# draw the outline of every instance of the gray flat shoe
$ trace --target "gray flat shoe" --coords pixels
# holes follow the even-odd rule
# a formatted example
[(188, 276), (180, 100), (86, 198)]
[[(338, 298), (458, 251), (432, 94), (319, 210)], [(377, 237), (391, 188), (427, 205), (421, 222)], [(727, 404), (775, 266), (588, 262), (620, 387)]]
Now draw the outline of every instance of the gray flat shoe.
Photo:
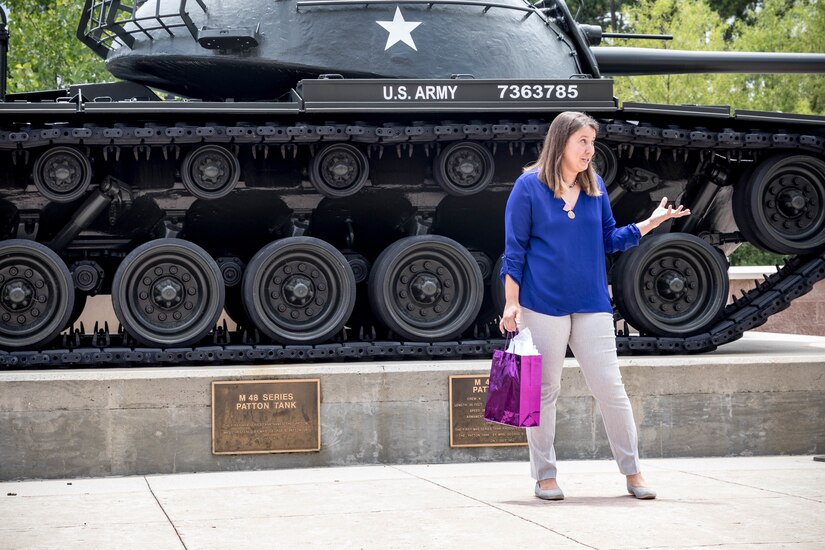
[(656, 492), (648, 487), (634, 487), (628, 484), (627, 487), (627, 491), (637, 499), (656, 499)]
[(564, 499), (564, 495), (561, 489), (542, 489), (537, 481), (535, 488), (535, 495), (540, 499), (556, 501)]

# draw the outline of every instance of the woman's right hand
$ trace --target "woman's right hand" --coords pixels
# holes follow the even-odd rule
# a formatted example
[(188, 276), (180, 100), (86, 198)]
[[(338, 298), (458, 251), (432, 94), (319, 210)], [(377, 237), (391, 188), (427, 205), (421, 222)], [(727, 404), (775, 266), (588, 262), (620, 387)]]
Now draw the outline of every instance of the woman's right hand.
[(512, 304), (508, 302), (505, 306), (499, 326), (500, 330), (504, 335), (507, 332), (516, 332), (521, 324), (521, 319), (522, 311), (520, 306), (517, 302)]

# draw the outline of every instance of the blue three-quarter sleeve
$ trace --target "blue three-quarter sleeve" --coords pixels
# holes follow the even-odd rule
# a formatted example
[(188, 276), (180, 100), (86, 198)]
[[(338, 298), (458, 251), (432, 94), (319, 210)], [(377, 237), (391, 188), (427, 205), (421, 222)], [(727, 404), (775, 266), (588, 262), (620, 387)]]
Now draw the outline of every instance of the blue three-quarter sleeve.
[(638, 245), (641, 237), (641, 233), (636, 224), (631, 224), (617, 228), (610, 205), (608, 194), (602, 185), (601, 189), (602, 193), (601, 197), (602, 207), (602, 223), (603, 237), (605, 253), (612, 253), (619, 252)]
[(530, 239), (532, 211), (532, 206), (528, 186), (523, 178), (519, 178), (514, 185), (506, 205), (505, 216), (505, 249), (500, 276), (503, 282), (506, 275), (510, 275), (517, 284), (522, 285), (522, 277)]

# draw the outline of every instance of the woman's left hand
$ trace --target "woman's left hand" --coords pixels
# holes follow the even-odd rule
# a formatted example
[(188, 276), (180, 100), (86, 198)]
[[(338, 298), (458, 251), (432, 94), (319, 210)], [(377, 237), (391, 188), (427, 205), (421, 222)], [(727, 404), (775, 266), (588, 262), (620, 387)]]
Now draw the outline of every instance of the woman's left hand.
[(691, 214), (691, 211), (682, 205), (675, 209), (671, 206), (667, 206), (667, 197), (663, 197), (660, 203), (650, 216), (649, 218), (636, 224), (642, 236), (643, 236), (667, 220), (673, 218), (680, 218)]
[(651, 215), (649, 219), (652, 225), (657, 226), (669, 219), (674, 218), (678, 218), (690, 215), (691, 211), (689, 209), (685, 209), (683, 205), (680, 205), (674, 210), (672, 206), (667, 206), (667, 197), (663, 197), (660, 203)]

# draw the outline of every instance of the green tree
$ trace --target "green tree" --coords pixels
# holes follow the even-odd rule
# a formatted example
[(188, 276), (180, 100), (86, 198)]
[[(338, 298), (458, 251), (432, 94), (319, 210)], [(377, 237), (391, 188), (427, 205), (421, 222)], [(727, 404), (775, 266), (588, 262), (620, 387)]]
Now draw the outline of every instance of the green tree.
[(743, 243), (730, 255), (729, 259), (731, 266), (739, 266), (782, 265), (788, 256), (776, 254), (762, 250), (749, 243)]
[[(568, 0), (567, 4), (574, 14), (581, 8), (579, 22), (591, 24), (598, 24), (603, 26), (605, 30), (634, 32), (632, 28), (628, 28), (623, 18), (625, 12), (623, 8), (635, 4), (637, 0), (589, 0), (583, 1)], [(737, 20), (743, 18), (748, 11), (753, 9), (762, 2), (752, 0), (714, 0), (710, 7), (724, 20)]]
[[(663, 45), (668, 49), (734, 51), (822, 52), (825, 29), (825, 2), (817, 0), (766, 0), (753, 4), (743, 11), (743, 16), (729, 24), (703, 0), (644, 0), (626, 8), (623, 18), (635, 32), (672, 33), (675, 39)], [(728, 104), (736, 108), (806, 113), (825, 113), (825, 77), (818, 75), (666, 75), (616, 78), (616, 95), (625, 101), (679, 104)], [(644, 41), (627, 44), (642, 47), (663, 47)]]
[(714, 0), (712, 8), (725, 20), (732, 18), (737, 19), (741, 19), (748, 11), (753, 9), (760, 2), (752, 0)]
[[(632, 2), (632, 0), (588, 0), (583, 3), (578, 21), (581, 23), (601, 25), (607, 31), (622, 30), (624, 26), (622, 19), (622, 10), (623, 6)], [(572, 13), (576, 14), (581, 4), (572, 0), (568, 5)]]
[(12, 93), (65, 87), (71, 84), (106, 81), (113, 79), (106, 71), (102, 60), (96, 56), (76, 38), (75, 34), (82, 4), (76, 0), (3, 0), (8, 12), (10, 39), (8, 92)]
[[(820, 53), (825, 52), (825, 2), (818, 0), (765, 0), (757, 6), (747, 11), (743, 19), (734, 25), (734, 39), (735, 49), (745, 51)], [(825, 75), (747, 75), (737, 77), (738, 99), (746, 103), (750, 109), (825, 114)]]
[[(659, 34), (673, 34), (674, 40), (658, 44), (647, 41), (622, 41), (621, 45), (686, 50), (726, 50), (725, 35), (727, 26), (718, 14), (703, 0), (644, 0), (626, 8), (624, 19), (632, 32)], [(736, 79), (731, 75), (698, 75), (665, 75), (617, 78), (615, 85), (616, 95), (625, 101), (674, 104), (718, 104), (729, 97)]]

